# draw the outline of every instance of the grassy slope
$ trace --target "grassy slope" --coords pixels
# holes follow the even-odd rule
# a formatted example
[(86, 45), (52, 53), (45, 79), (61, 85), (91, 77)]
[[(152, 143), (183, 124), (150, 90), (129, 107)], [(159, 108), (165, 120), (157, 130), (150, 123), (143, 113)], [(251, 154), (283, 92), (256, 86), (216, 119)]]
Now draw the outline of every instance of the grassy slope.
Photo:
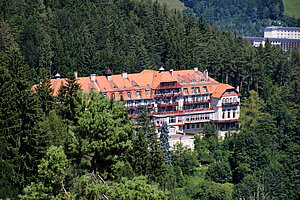
[(183, 3), (179, 0), (156, 0), (159, 2), (163, 4), (166, 4), (168, 8), (172, 10), (172, 9), (176, 9), (182, 12), (182, 10), (186, 8), (184, 5), (184, 3)]
[(285, 13), (286, 14), (290, 16), (293, 16), (297, 18), (300, 18), (300, 0), (283, 0), (284, 5)]

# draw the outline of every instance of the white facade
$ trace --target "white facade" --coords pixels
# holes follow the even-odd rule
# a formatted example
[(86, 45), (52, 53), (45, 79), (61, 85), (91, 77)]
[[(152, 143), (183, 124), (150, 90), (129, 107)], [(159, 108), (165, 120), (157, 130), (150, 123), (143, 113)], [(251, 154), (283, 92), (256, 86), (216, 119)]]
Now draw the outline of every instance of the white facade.
[(278, 38), (295, 39), (300, 39), (300, 28), (296, 27), (279, 27), (273, 26), (275, 27), (269, 27), (265, 28), (264, 34), (264, 38)]

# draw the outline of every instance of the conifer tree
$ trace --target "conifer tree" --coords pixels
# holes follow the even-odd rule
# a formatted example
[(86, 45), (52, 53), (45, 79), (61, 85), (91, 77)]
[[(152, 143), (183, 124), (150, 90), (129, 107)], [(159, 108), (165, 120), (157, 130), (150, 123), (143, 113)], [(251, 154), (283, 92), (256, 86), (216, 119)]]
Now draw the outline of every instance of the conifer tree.
[(166, 122), (163, 122), (162, 126), (160, 130), (160, 142), (163, 155), (164, 156), (166, 165), (172, 164), (171, 163), (170, 153), (169, 136), (169, 132), (168, 127)]
[[(1, 129), (0, 134), (1, 145), (0, 156), (0, 173), (1, 179), (0, 194), (4, 194), (8, 196), (1, 196), (0, 198), (5, 197), (9, 198), (16, 192), (20, 191), (23, 186), (36, 179), (36, 166), (38, 158), (40, 158), (44, 150), (45, 145), (37, 125), (41, 118), (41, 112), (36, 98), (31, 89), (31, 85), (29, 81), (29, 70), (28, 66), (24, 64), (23, 59), (17, 51), (13, 51), (6, 54), (0, 54), (0, 90), (1, 94), (0, 103), (0, 125)], [(1, 190), (7, 188), (9, 192)]]

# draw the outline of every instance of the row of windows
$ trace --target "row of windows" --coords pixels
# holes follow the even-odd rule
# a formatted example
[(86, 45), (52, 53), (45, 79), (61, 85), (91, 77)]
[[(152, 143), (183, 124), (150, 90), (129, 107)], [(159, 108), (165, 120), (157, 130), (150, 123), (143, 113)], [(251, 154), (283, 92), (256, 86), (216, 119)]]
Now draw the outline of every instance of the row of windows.
[(176, 84), (176, 82), (164, 82), (160, 84), (162, 87), (173, 86), (177, 85)]
[(226, 117), (226, 112), (227, 114), (227, 119), (232, 118), (236, 118), (237, 113), (236, 112), (238, 111), (234, 110), (229, 110), (227, 111), (223, 111), (222, 114), (222, 119), (225, 119)]
[[(142, 98), (142, 96), (141, 91), (136, 91), (135, 94), (136, 94), (136, 98)], [(127, 96), (129, 100), (130, 99), (132, 98), (131, 92), (127, 92)], [(150, 90), (146, 90), (146, 96), (150, 96), (150, 92), (151, 94)], [(124, 92), (119, 92), (119, 95), (122, 100), (123, 96)], [(115, 99), (113, 98), (115, 98), (115, 93), (113, 93), (111, 94), (111, 98)], [(104, 94), (104, 97), (107, 97), (107, 94)]]
[(196, 109), (200, 109), (209, 108), (209, 104), (207, 103), (205, 104), (198, 104), (184, 105), (184, 110)]
[(185, 116), (185, 121), (189, 122), (191, 121), (195, 121), (206, 120), (210, 119), (211, 115), (212, 114), (192, 114), (194, 115), (189, 115)]
[(222, 99), (222, 103), (231, 103), (236, 102), (239, 100), (235, 97), (231, 98), (224, 98)]
[(156, 95), (169, 94), (180, 93), (180, 89), (176, 88), (174, 89), (166, 89), (156, 90), (155, 93)]
[(200, 123), (197, 124), (188, 124), (184, 125), (184, 129), (198, 129), (204, 126)]

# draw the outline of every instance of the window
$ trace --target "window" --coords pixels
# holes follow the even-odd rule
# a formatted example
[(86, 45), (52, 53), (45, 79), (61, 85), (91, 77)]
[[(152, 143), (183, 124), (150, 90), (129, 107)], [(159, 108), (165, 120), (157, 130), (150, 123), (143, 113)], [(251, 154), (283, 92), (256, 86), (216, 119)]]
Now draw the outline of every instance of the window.
[(223, 110), (222, 115), (222, 119), (225, 119), (225, 112)]
[(230, 118), (231, 111), (229, 109), (228, 114), (228, 118)]
[(182, 122), (183, 121), (182, 116), (178, 116), (178, 123)]
[(188, 94), (188, 88), (184, 88), (184, 94)]
[(120, 99), (123, 99), (123, 93), (121, 92), (119, 93)]
[(176, 123), (176, 117), (169, 117), (169, 123)]
[(112, 100), (113, 99), (115, 99), (115, 94), (113, 92), (111, 95)]
[(203, 86), (203, 88), (204, 92), (208, 92), (208, 90), (207, 86)]
[(233, 118), (237, 117), (236, 116), (236, 112), (234, 110), (233, 112)]
[(192, 123), (191, 128), (194, 129), (195, 127), (194, 123), (193, 125)]
[(137, 91), (136, 94), (137, 99), (138, 98), (142, 98), (141, 93), (141, 91)]
[(128, 99), (131, 99), (131, 92), (127, 92)]
[(196, 94), (200, 93), (200, 88), (198, 87), (193, 87), (192, 90), (194, 94)]
[(103, 94), (104, 97), (107, 97), (107, 94)]
[(146, 96), (150, 96), (150, 90), (146, 90)]

